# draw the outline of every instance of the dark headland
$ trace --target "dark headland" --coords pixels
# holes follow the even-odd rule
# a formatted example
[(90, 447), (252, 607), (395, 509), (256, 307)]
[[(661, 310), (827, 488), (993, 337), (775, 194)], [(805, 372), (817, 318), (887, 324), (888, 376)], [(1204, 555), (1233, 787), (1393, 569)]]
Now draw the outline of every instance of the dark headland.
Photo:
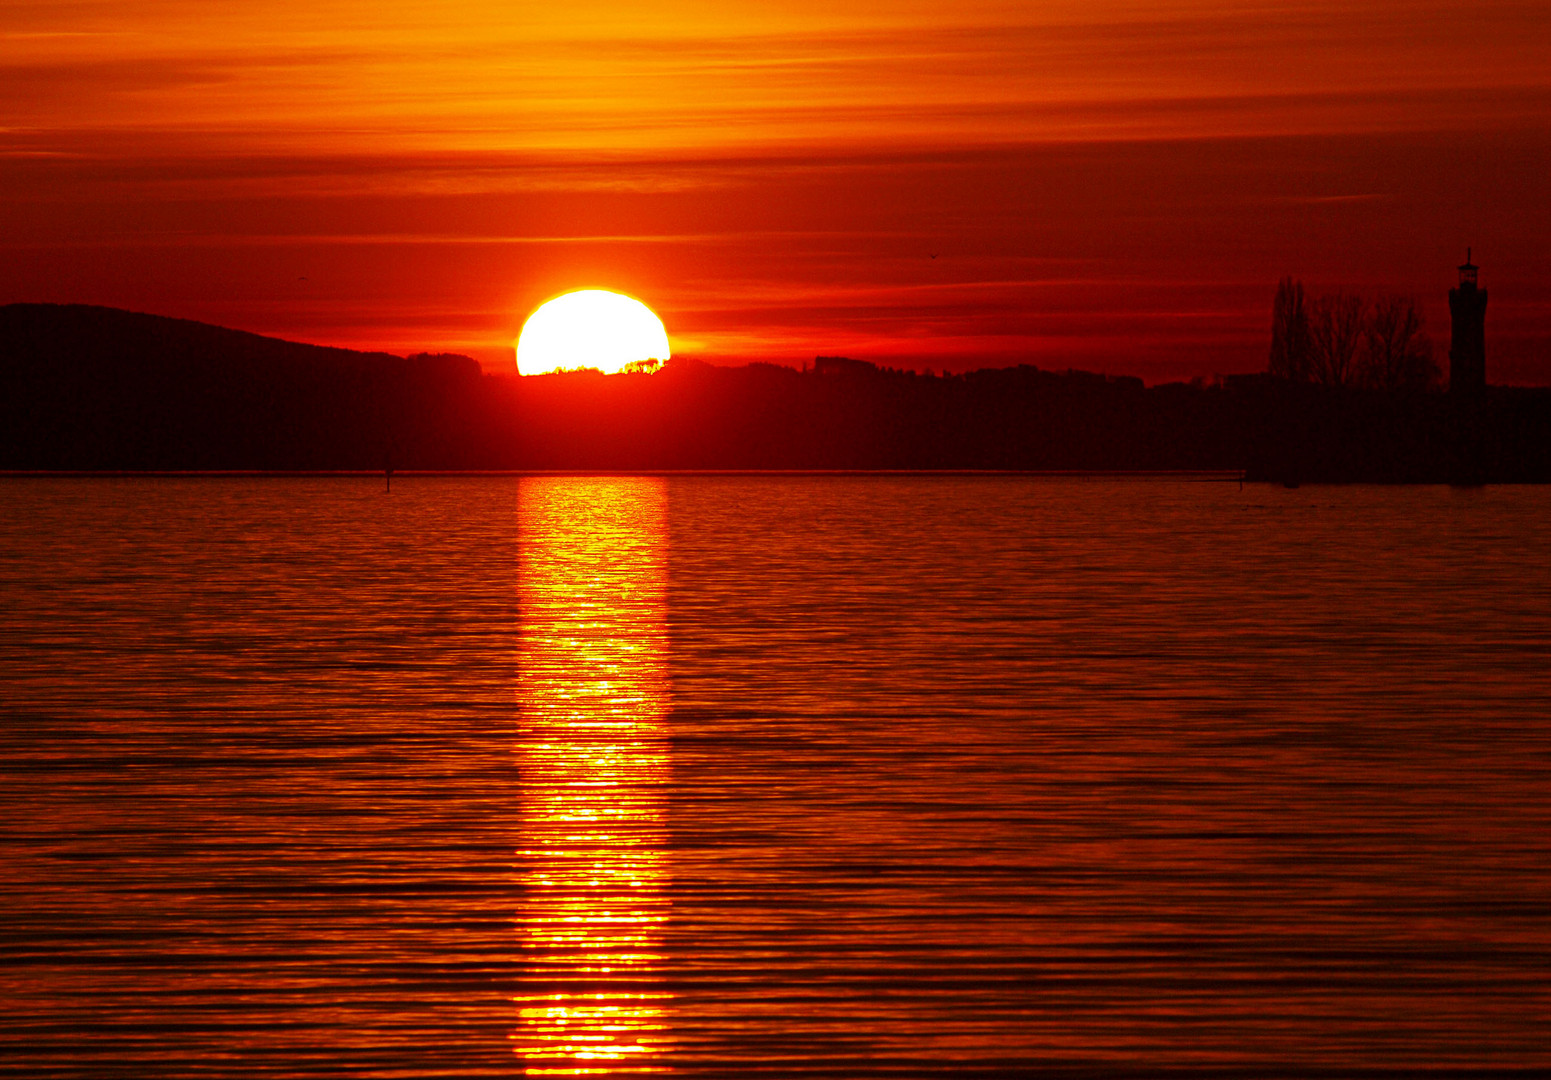
[(1312, 384), (1265, 374), (1147, 388), (1137, 378), (1019, 366), (936, 377), (828, 357), (804, 371), (767, 364), (727, 367), (675, 359), (657, 373), (606, 376), (584, 372), (520, 378), (485, 374), (470, 358), (440, 353), (403, 357), (299, 344), (187, 321), (92, 306), (17, 304), (0, 307), (0, 470), (487, 470), (850, 469), (1243, 470), (1248, 478), (1278, 481), (1551, 482), (1551, 390), (1489, 386), (1468, 398), (1439, 391), (1388, 391)]

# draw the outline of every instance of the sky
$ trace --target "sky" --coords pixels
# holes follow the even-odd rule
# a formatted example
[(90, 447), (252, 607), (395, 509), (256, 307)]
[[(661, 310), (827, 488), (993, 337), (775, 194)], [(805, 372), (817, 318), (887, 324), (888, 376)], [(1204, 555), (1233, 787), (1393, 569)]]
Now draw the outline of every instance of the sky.
[(1488, 380), (1551, 385), (1551, 21), (1543, 1), (1279, 3), (1114, 0), (871, 2), (845, 0), (504, 3), (415, 0), (0, 0), (0, 301), (85, 302), (190, 318), (303, 341), (398, 352), (458, 351), (507, 371), (524, 317), (546, 298), (577, 288), (611, 288), (639, 297), (664, 319), (676, 356), (794, 364), (839, 353), (898, 367), (961, 370), (1022, 362), (1139, 375), (1150, 382), (1265, 368), (1274, 285), (1291, 274), (1313, 292), (1414, 295), (1446, 367), (1448, 290), (1469, 245), (1488, 292)]

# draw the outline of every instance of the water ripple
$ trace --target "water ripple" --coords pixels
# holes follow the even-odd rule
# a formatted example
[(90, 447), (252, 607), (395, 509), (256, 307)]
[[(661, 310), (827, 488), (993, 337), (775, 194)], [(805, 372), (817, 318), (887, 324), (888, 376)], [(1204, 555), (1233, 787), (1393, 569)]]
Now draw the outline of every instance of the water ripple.
[(353, 479), (0, 480), (0, 1003), (0, 1073), (33, 1076), (474, 1076), (532, 1071), (839, 1076), (1102, 1074), (1224, 1069), (1255, 1075), (1550, 1067), (1551, 963), (1551, 570), (1543, 556), (1551, 493), (1531, 488), (1282, 489), (1176, 482), (907, 477), (677, 477), (665, 479), (396, 478), (393, 493)]

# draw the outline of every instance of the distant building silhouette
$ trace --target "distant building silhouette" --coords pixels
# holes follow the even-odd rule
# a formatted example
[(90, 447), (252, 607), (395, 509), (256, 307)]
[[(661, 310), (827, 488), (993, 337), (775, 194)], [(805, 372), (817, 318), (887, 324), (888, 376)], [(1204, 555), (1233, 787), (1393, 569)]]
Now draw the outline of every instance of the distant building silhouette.
[(1478, 288), (1477, 267), (1471, 261), (1470, 249), (1467, 247), (1467, 262), (1459, 267), (1459, 285), (1449, 291), (1452, 327), (1449, 387), (1451, 394), (1466, 396), (1480, 395), (1485, 389), (1484, 319), (1488, 296), (1486, 290)]

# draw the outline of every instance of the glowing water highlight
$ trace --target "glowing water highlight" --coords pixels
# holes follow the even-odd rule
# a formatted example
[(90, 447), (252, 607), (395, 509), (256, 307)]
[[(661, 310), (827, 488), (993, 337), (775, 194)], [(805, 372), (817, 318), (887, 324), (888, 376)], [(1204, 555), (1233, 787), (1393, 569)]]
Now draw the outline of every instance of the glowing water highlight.
[(663, 481), (649, 478), (529, 478), (519, 488), (522, 884), (525, 898), (518, 926), (528, 971), (513, 1043), (529, 1074), (583, 1075), (649, 1069), (666, 1042), (665, 1008), (669, 996), (659, 987), (660, 929), (669, 912), (665, 806), (670, 764), (664, 722), (667, 698), (665, 607), (666, 571), (666, 489)]

